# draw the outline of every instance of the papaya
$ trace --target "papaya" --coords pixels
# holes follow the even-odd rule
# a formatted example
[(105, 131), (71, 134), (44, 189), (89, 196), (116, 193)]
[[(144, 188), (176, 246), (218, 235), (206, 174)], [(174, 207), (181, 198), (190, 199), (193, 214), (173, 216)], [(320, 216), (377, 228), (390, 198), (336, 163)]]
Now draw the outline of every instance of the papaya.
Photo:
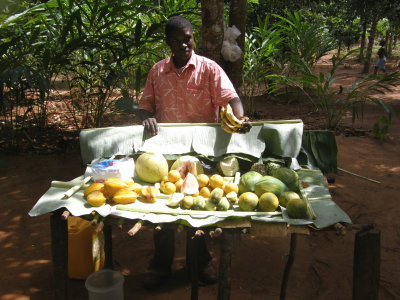
[(275, 169), (272, 173), (272, 176), (280, 180), (287, 185), (288, 188), (293, 191), (298, 191), (299, 189), (299, 178), (297, 172), (291, 169), (284, 167), (283, 167)]
[(181, 185), (180, 190), (180, 192), (188, 195), (192, 195), (199, 191), (199, 185), (197, 180), (195, 176), (191, 173), (187, 173), (187, 174)]
[(279, 198), (280, 195), (284, 192), (288, 190), (288, 187), (280, 180), (274, 177), (270, 176), (266, 175), (268, 176), (263, 176), (255, 185), (255, 194), (259, 197), (263, 194), (267, 192), (269, 192), (273, 193)]
[(249, 171), (242, 175), (239, 182), (239, 194), (241, 194), (247, 192), (254, 192), (255, 188), (255, 184), (262, 178), (262, 175), (259, 173), (255, 171)]

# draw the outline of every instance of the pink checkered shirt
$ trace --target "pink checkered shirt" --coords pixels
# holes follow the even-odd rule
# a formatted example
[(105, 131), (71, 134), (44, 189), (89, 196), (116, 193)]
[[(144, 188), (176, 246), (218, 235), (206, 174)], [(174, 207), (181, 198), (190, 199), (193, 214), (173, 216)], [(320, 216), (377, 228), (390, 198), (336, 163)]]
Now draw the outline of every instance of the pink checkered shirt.
[(155, 113), (156, 120), (160, 123), (207, 123), (218, 122), (218, 106), (226, 105), (229, 101), (238, 96), (231, 82), (226, 74), (220, 66), (215, 62), (205, 57), (197, 55), (192, 51), (192, 57), (179, 75), (171, 57), (160, 61), (153, 66), (148, 75), (146, 83), (139, 105), (140, 108)]

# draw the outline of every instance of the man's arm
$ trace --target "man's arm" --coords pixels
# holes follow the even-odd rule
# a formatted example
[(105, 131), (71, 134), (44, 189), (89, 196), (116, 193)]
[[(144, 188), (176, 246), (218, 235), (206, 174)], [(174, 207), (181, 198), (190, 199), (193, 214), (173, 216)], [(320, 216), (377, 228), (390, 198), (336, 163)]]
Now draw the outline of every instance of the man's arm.
[(139, 112), (139, 116), (142, 121), (142, 124), (149, 133), (154, 136), (158, 134), (158, 127), (156, 119), (153, 113), (146, 110), (140, 109)]
[(236, 117), (240, 119), (241, 118), (244, 116), (244, 111), (242, 103), (240, 99), (241, 98), (236, 97), (229, 101), (229, 103), (232, 108), (233, 112)]

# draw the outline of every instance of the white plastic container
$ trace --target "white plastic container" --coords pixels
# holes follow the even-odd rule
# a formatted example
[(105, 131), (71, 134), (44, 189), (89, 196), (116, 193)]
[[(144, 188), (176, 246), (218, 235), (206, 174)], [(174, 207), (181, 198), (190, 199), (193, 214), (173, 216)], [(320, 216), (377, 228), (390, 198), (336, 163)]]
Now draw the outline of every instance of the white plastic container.
[(89, 295), (89, 300), (123, 300), (124, 298), (123, 287), (124, 279), (123, 275), (119, 272), (108, 269), (104, 269), (93, 273), (86, 279), (85, 285), (88, 291)]

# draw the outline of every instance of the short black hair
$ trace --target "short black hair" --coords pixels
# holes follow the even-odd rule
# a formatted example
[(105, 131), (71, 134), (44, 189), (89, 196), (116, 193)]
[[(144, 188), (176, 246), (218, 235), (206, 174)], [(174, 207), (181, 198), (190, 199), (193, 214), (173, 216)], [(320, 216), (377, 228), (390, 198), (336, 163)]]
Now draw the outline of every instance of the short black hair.
[(169, 18), (167, 22), (166, 21), (165, 31), (165, 35), (167, 39), (168, 39), (172, 32), (178, 30), (180, 30), (184, 28), (190, 28), (190, 30), (192, 30), (192, 26), (191, 22), (187, 19), (183, 17), (179, 16), (174, 16), (170, 18)]
[(384, 46), (385, 45), (385, 41), (383, 40), (382, 39), (379, 43), (379, 45)]

